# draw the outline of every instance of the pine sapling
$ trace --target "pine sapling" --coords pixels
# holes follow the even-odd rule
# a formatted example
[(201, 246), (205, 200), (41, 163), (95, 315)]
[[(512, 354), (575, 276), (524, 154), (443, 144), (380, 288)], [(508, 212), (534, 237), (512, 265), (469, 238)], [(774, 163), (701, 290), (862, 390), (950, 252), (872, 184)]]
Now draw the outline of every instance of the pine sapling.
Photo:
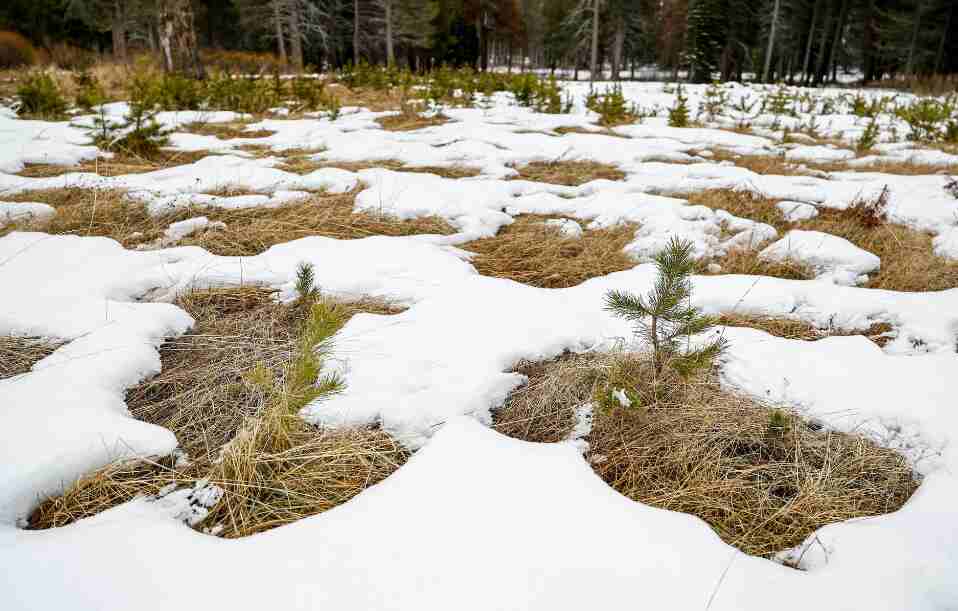
[(860, 153), (865, 152), (873, 148), (878, 141), (879, 133), (879, 127), (877, 121), (877, 117), (874, 117), (866, 127), (861, 136), (856, 144), (856, 150)]
[(689, 126), (689, 115), (688, 100), (683, 91), (681, 85), (679, 85), (676, 92), (676, 100), (674, 106), (668, 110), (668, 126), (683, 128)]
[(318, 289), (315, 285), (315, 272), (313, 264), (305, 262), (301, 262), (297, 267), (295, 288), (299, 302), (307, 302), (315, 300), (319, 293)]
[(658, 277), (650, 293), (643, 297), (624, 292), (612, 291), (606, 295), (606, 309), (615, 315), (635, 323), (635, 335), (646, 341), (651, 347), (653, 368), (658, 379), (667, 365), (685, 378), (697, 371), (708, 368), (726, 348), (726, 340), (722, 337), (704, 343), (692, 341), (692, 337), (704, 333), (716, 324), (713, 318), (702, 314), (690, 301), (692, 286), (690, 277), (694, 269), (691, 243), (673, 238), (665, 249), (655, 257)]

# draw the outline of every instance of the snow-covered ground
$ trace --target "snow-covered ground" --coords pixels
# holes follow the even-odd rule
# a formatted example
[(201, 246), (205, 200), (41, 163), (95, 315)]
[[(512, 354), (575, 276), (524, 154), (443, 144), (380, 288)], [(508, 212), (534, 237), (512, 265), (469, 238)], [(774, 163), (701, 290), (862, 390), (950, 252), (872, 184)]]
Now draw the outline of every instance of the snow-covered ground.
[[(82, 129), (92, 118), (79, 116), (71, 124), (23, 121), (0, 109), (0, 195), (63, 187), (121, 188), (156, 213), (187, 205), (235, 207), (279, 206), (317, 191), (344, 192), (360, 187), (355, 206), (405, 218), (437, 214), (458, 230), (452, 236), (370, 237), (353, 241), (308, 236), (248, 257), (221, 257), (175, 241), (210, 223), (203, 217), (172, 225), (154, 250), (130, 251), (110, 239), (17, 231), (0, 238), (0, 334), (45, 337), (67, 342), (25, 374), (0, 381), (0, 604), (3, 609), (289, 609), (577, 609), (601, 602), (614, 608), (725, 609), (958, 609), (958, 288), (931, 293), (900, 293), (852, 286), (881, 266), (878, 257), (832, 235), (796, 230), (782, 236), (769, 225), (689, 203), (681, 195), (716, 187), (746, 190), (788, 202), (788, 214), (809, 215), (888, 191), (888, 221), (933, 234), (938, 255), (958, 259), (958, 204), (935, 167), (958, 163), (958, 157), (898, 141), (879, 147), (878, 157), (923, 159), (929, 173), (910, 176), (854, 171), (853, 143), (867, 124), (836, 100), (836, 113), (800, 112), (798, 117), (759, 117), (752, 135), (712, 127), (671, 128), (659, 117), (604, 133), (558, 133), (560, 126), (602, 132), (584, 106), (585, 83), (566, 83), (577, 104), (572, 115), (546, 115), (515, 106), (505, 94), (479, 109), (444, 109), (451, 122), (410, 132), (384, 132), (369, 110), (348, 107), (339, 118), (266, 119), (248, 127), (276, 132), (269, 137), (230, 139), (175, 132), (172, 147), (224, 153), (174, 168), (115, 177), (71, 172), (45, 179), (16, 176), (26, 163), (75, 164), (98, 155)], [(656, 274), (646, 261), (675, 235), (692, 241), (699, 258), (746, 247), (809, 264), (820, 277), (809, 281), (734, 275), (696, 276), (693, 300), (707, 312), (783, 316), (829, 328), (864, 328), (877, 321), (893, 324), (897, 336), (882, 349), (860, 335), (810, 342), (777, 338), (757, 330), (731, 327), (722, 383), (765, 401), (786, 405), (840, 430), (854, 431), (901, 450), (923, 477), (919, 490), (898, 513), (824, 527), (811, 538), (799, 571), (734, 550), (695, 517), (647, 507), (620, 496), (594, 475), (574, 442), (544, 446), (507, 439), (487, 428), (491, 410), (524, 381), (510, 369), (519, 361), (612, 347), (631, 335), (629, 325), (603, 310), (603, 295), (612, 288), (645, 293)], [(124, 391), (160, 370), (159, 344), (188, 330), (193, 320), (170, 301), (189, 287), (264, 285), (292, 298), (297, 265), (311, 262), (323, 292), (345, 298), (375, 296), (410, 307), (398, 315), (357, 314), (339, 333), (332, 363), (348, 384), (343, 393), (302, 410), (305, 420), (330, 426), (377, 423), (416, 453), (392, 477), (329, 512), (246, 539), (226, 541), (196, 532), (178, 521), (176, 502), (136, 500), (70, 526), (42, 532), (18, 528), (39, 500), (114, 459), (170, 453), (177, 445), (171, 431), (129, 417)], [(640, 225), (627, 247), (637, 266), (566, 289), (543, 289), (478, 274), (461, 244), (493, 235), (523, 212), (575, 218), (587, 229), (630, 221)], [(524, 162), (558, 160), (598, 161), (619, 167), (626, 179), (568, 187), (510, 179)], [(321, 169), (302, 175), (278, 168), (288, 149), (308, 149), (320, 161), (398, 160), (410, 166), (473, 167), (480, 175), (460, 180), (403, 171)], [(701, 153), (720, 148), (734, 153), (848, 164), (848, 171), (819, 176), (771, 176), (711, 160)], [(814, 115), (822, 134), (849, 144), (782, 144), (779, 126), (807, 122)], [(624, 95), (642, 107), (671, 106), (675, 97), (659, 83), (626, 83)], [(0, 203), (0, 223), (51, 216), (49, 206)], [(162, 113), (164, 125), (237, 119), (233, 113)], [(726, 85), (732, 97), (758, 96), (760, 88)], [(254, 142), (276, 153), (257, 157), (240, 147)], [(705, 88), (687, 87), (694, 115)], [(210, 194), (224, 187), (257, 193), (232, 197)], [(118, 117), (124, 105), (105, 109)], [(562, 230), (581, 233), (566, 220)]]

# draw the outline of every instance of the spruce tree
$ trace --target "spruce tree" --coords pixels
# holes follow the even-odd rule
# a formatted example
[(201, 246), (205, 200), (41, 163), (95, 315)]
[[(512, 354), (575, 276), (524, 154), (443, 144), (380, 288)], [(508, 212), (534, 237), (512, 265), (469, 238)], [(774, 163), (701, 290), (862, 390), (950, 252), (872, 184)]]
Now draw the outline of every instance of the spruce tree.
[(655, 257), (658, 277), (650, 293), (643, 297), (620, 291), (610, 291), (606, 297), (606, 309), (615, 315), (635, 323), (635, 335), (645, 340), (651, 347), (653, 368), (658, 378), (666, 365), (684, 377), (710, 366), (726, 347), (726, 341), (723, 336), (704, 343), (692, 343), (692, 336), (703, 333), (716, 325), (713, 318), (702, 314), (690, 301), (692, 286), (690, 277), (694, 269), (692, 255), (693, 243), (672, 238), (666, 248)]
[(686, 46), (685, 59), (689, 67), (689, 80), (694, 83), (706, 83), (712, 81), (712, 74), (718, 67), (719, 56), (725, 43), (727, 24), (727, 7), (722, 0), (692, 0), (689, 5), (687, 19)]

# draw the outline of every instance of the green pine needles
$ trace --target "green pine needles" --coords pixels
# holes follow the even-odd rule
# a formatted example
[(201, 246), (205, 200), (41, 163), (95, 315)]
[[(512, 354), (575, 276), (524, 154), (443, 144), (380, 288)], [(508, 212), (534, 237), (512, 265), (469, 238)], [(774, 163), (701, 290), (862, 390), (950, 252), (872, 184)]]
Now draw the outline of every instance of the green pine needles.
[(684, 94), (681, 85), (679, 85), (676, 92), (676, 100), (674, 106), (668, 110), (668, 126), (673, 127), (684, 128), (689, 126), (689, 115), (688, 98)]
[(635, 324), (635, 333), (651, 346), (654, 372), (658, 378), (667, 367), (684, 377), (712, 366), (715, 359), (725, 350), (727, 343), (723, 336), (704, 343), (699, 341), (693, 342), (692, 337), (707, 331), (715, 325), (714, 319), (701, 313), (690, 301), (692, 286), (690, 277), (694, 269), (694, 262), (691, 256), (693, 247), (691, 243), (673, 238), (665, 249), (655, 257), (658, 277), (650, 293), (643, 297), (624, 292), (612, 291), (606, 295), (606, 310)]

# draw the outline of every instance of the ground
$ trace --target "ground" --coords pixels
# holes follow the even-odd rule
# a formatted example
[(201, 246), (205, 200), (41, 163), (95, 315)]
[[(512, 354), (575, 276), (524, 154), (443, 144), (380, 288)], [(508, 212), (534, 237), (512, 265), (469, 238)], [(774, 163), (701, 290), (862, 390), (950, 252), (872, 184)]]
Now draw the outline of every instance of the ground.
[[(956, 491), (958, 418), (958, 200), (950, 176), (958, 167), (953, 145), (910, 140), (910, 126), (888, 110), (876, 142), (861, 144), (871, 118), (855, 115), (856, 96), (882, 100), (882, 90), (793, 89), (788, 111), (760, 112), (758, 104), (777, 87), (722, 84), (727, 105), (708, 109), (705, 86), (687, 86), (694, 126), (670, 127), (665, 117), (676, 96), (669, 83), (624, 83), (622, 91), (635, 110), (629, 121), (607, 122), (585, 107), (586, 83), (560, 83), (575, 103), (569, 114), (538, 113), (504, 92), (420, 112), (394, 97), (331, 86), (350, 106), (320, 112), (165, 111), (156, 117), (171, 133), (161, 154), (107, 153), (88, 141), (94, 116), (79, 111), (65, 122), (18, 117), (9, 105), (0, 111), (0, 272), (5, 305), (0, 317), (0, 429), (11, 432), (0, 450), (0, 597), (4, 608), (258, 608), (574, 609), (601, 600), (614, 608), (745, 609), (942, 609), (958, 607)], [(603, 307), (608, 290), (646, 294), (659, 276), (652, 260), (674, 237), (689, 242), (694, 260), (691, 304), (717, 321), (728, 350), (702, 377), (662, 382), (648, 367), (648, 344)], [(100, 117), (123, 118), (129, 107), (120, 100), (103, 106)], [(48, 572), (53, 563), (72, 567), (70, 581)]]

